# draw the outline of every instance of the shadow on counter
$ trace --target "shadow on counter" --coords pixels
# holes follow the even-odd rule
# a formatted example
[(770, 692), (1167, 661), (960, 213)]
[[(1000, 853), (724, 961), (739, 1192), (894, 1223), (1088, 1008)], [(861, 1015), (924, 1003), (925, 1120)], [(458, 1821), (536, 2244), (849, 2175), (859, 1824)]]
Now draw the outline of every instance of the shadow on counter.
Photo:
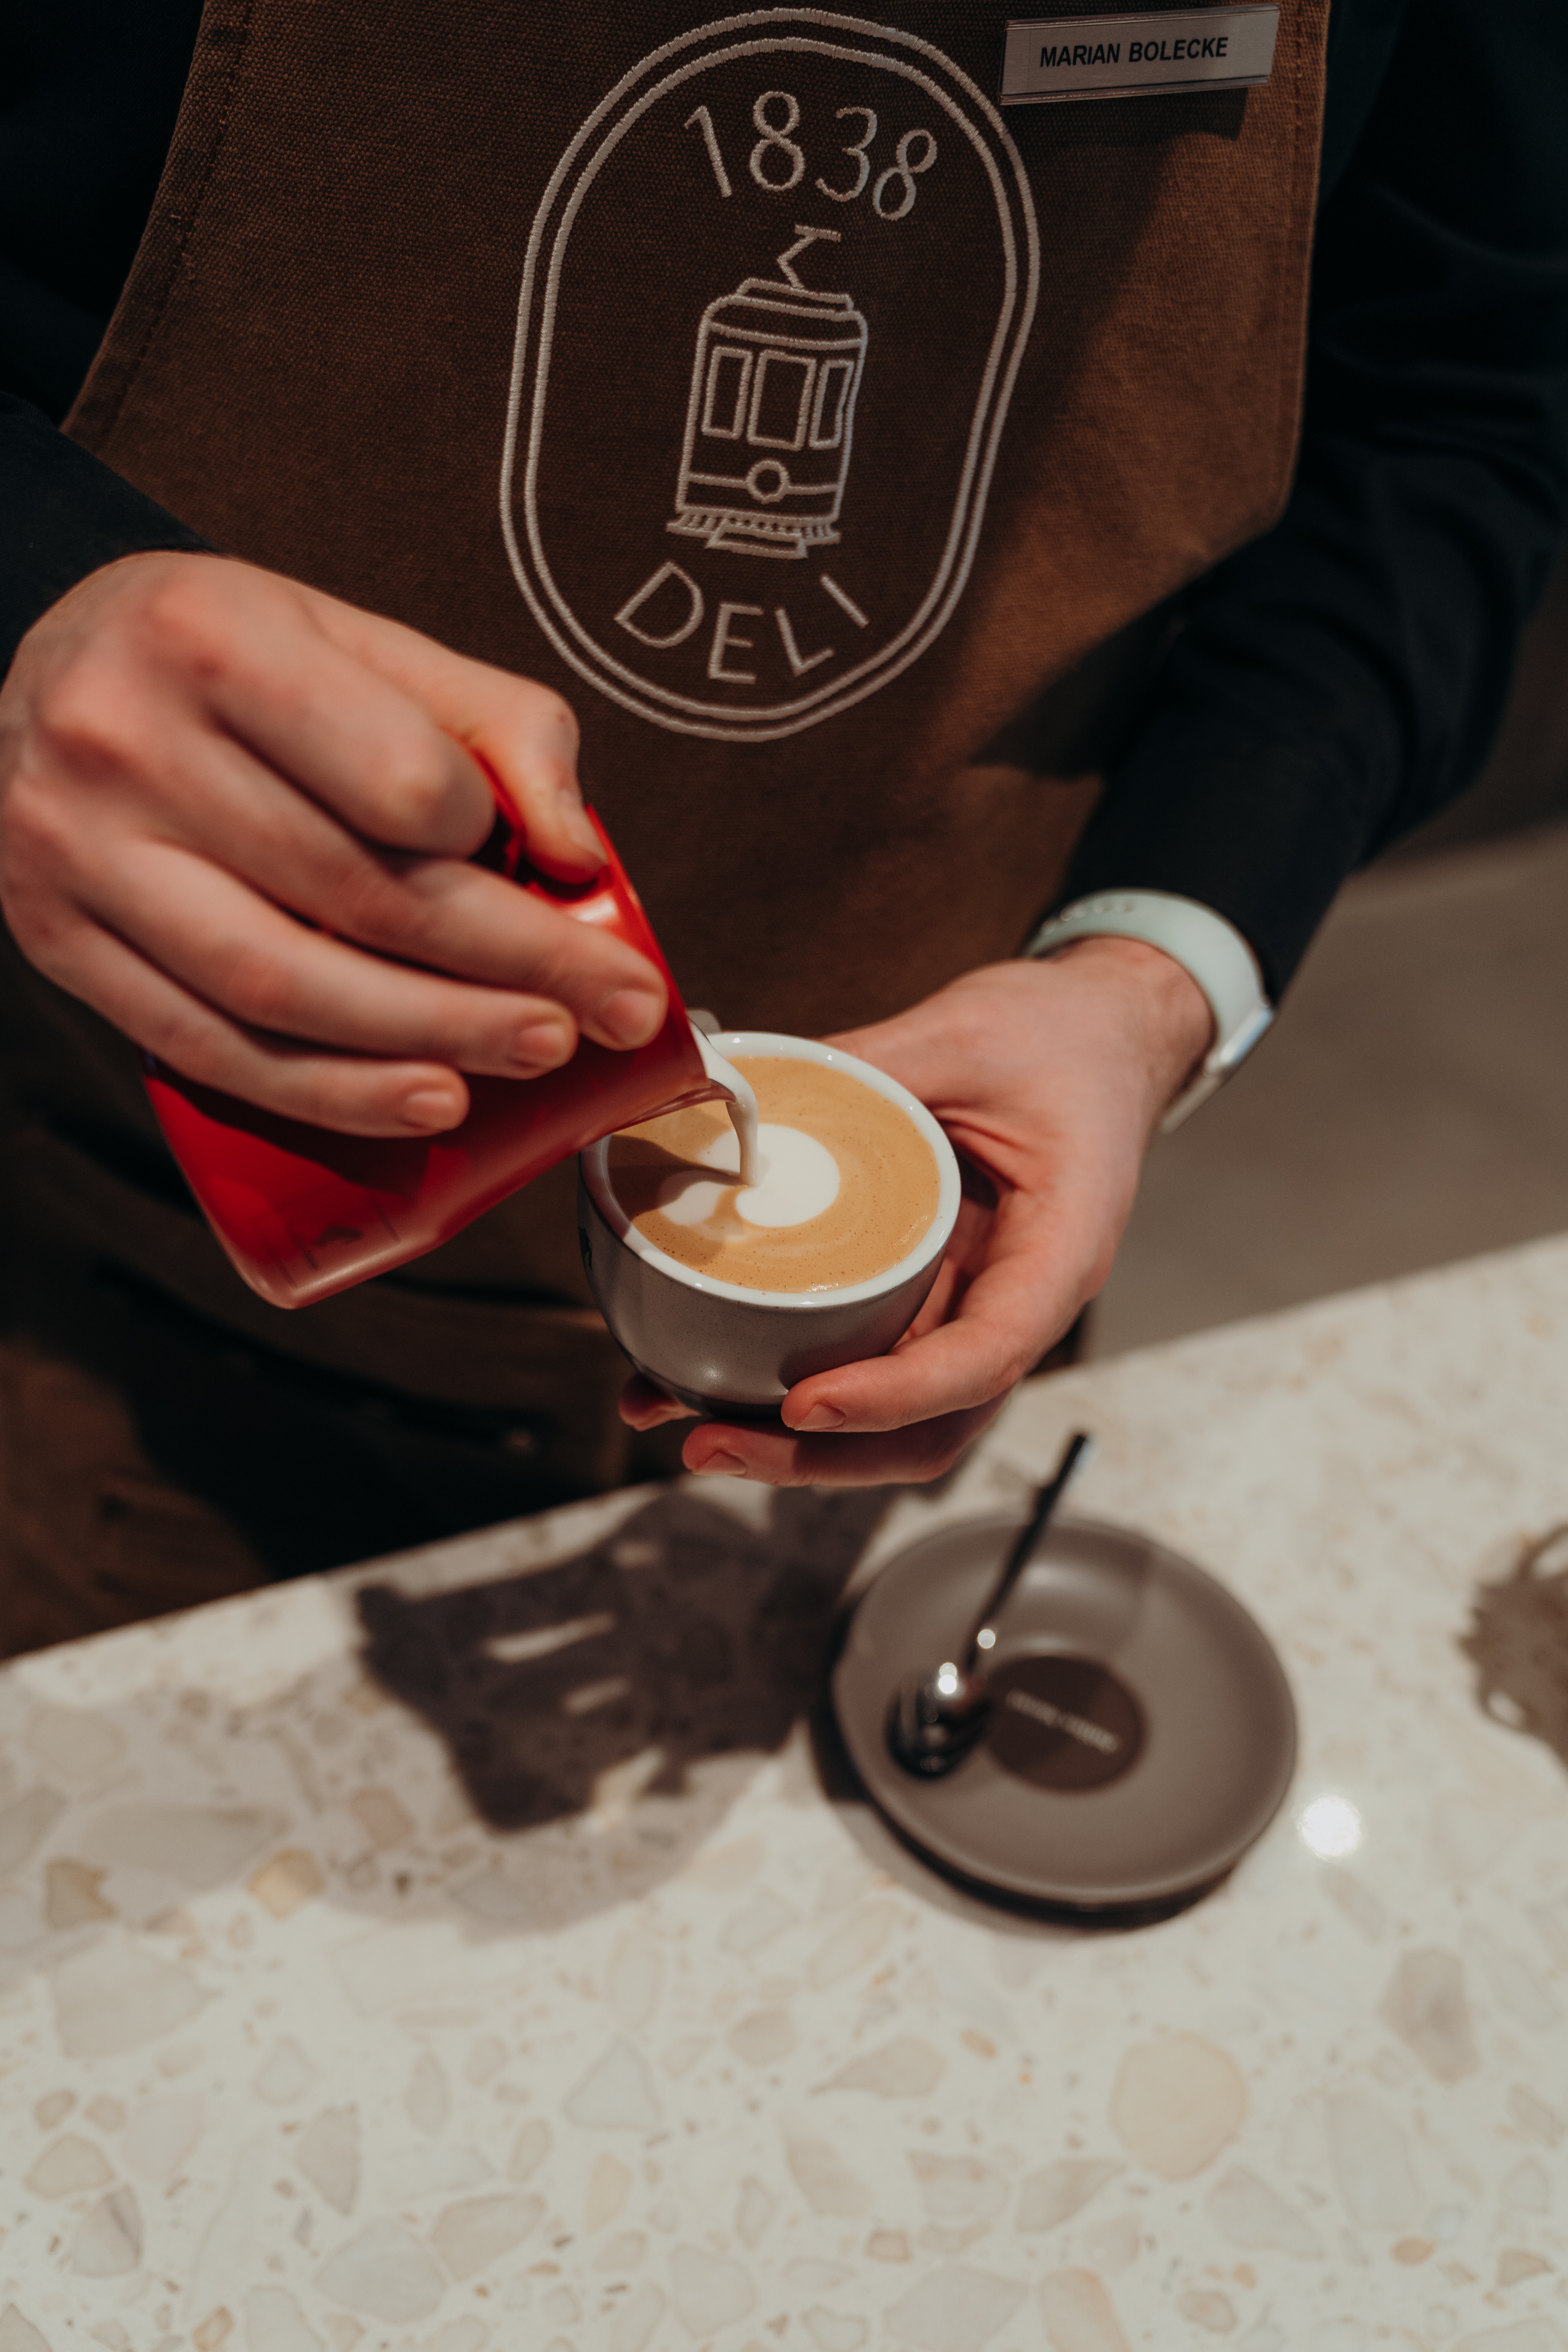
[(631, 1813), (657, 1834), (634, 1875), (640, 1885), (672, 1873), (714, 1826), (727, 1799), (698, 1767), (723, 1759), (778, 1752), (804, 1720), (820, 1787), (868, 1860), (924, 1901), (1007, 1934), (1112, 1932), (1157, 1926), (1214, 1890), (1208, 1885), (1167, 1902), (1090, 1911), (1002, 1896), (931, 1864), (871, 1804), (841, 1744), (825, 1693), (849, 1614), (844, 1595), (891, 1496), (889, 1491), (773, 1493), (766, 1531), (749, 1532), (727, 1511), (679, 1489), (655, 1496), (603, 1543), (556, 1565), (452, 1591), (413, 1597), (381, 1580), (360, 1587), (354, 1597), (366, 1640), (363, 1662), (382, 1688), (417, 1715), (446, 1747), (475, 1812), (502, 1834), (536, 1831), (592, 1812), (616, 1778)]
[(420, 1717), (446, 1745), (475, 1811), (493, 1830), (530, 1830), (589, 1810), (607, 1773), (637, 1765), (638, 1796), (686, 1795), (693, 1765), (709, 1758), (777, 1750), (818, 1695), (844, 1591), (890, 1499), (890, 1490), (776, 1492), (764, 1533), (687, 1490), (657, 1494), (603, 1542), (561, 1563), (450, 1591), (411, 1597), (388, 1581), (365, 1582), (354, 1595), (365, 1637), (364, 1665), (384, 1690)]

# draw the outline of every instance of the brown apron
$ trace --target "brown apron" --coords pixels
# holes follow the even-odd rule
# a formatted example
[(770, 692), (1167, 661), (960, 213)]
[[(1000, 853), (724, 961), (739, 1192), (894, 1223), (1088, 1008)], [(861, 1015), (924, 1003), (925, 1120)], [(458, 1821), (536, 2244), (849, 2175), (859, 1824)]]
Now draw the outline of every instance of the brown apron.
[[(1059, 878), (1176, 592), (1279, 513), (1291, 476), (1300, 406), (1328, 0), (1284, 0), (1272, 82), (1263, 89), (997, 110), (1000, 0), (888, 0), (879, 23), (799, 6), (709, 18), (689, 0), (584, 11), (545, 0), (481, 9), (430, 0), (209, 0), (167, 169), (131, 279), (68, 430), (219, 546), (559, 688), (582, 719), (584, 778), (637, 882), (684, 992), (733, 1024), (818, 1032), (888, 1015), (973, 965), (1013, 952)], [(289, 1318), (256, 1305), (169, 1193), (129, 1049), (73, 1003), (20, 967), (8, 972), (11, 1093), (31, 1118), (38, 1194), (213, 1321), (265, 1332), (271, 1348), (420, 1391), (552, 1395), (580, 1418), (614, 1391), (614, 1357), (585, 1309), (564, 1181), (546, 1180), (400, 1277)]]

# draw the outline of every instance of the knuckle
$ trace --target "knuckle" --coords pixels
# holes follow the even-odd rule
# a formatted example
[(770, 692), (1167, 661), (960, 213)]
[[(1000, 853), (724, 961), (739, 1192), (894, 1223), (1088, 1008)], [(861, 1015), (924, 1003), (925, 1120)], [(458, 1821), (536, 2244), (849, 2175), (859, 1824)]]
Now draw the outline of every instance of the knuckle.
[(514, 910), (527, 924), (517, 929), (504, 984), (513, 990), (539, 997), (574, 1013), (589, 1012), (606, 986), (605, 968), (600, 960), (604, 941), (588, 926), (552, 913), (521, 893), (512, 894), (521, 902)]
[(213, 1025), (196, 1013), (174, 1011), (150, 1020), (140, 1041), (146, 1048), (183, 1076), (199, 1084), (220, 1085), (232, 1077)]
[(235, 954), (223, 979), (222, 997), (226, 1010), (251, 1026), (276, 1032), (287, 1032), (300, 1004), (300, 991), (297, 975), (284, 957), (268, 949), (244, 949)]
[(581, 733), (575, 714), (570, 704), (552, 689), (531, 681), (525, 689), (524, 712), (531, 730), (538, 734), (550, 750), (574, 757)]
[(563, 1004), (581, 1003), (594, 992), (594, 975), (584, 970), (583, 960), (573, 956), (570, 943), (542, 945), (529, 960), (529, 984), (533, 991), (553, 1003)]
[(218, 581), (204, 564), (180, 564), (163, 569), (142, 583), (136, 608), (136, 624), (140, 635), (163, 656), (175, 658), (183, 667), (208, 673), (222, 667), (226, 635), (223, 624), (225, 603)]
[(83, 927), (77, 900), (79, 883), (79, 846), (58, 810), (49, 805), (46, 796), (28, 796), (25, 803), (8, 804), (0, 824), (0, 908), (16, 941), (31, 961), (49, 977), (61, 980), (72, 963), (72, 945)]
[(35, 705), (33, 731), (38, 756), (51, 765), (91, 770), (120, 763), (129, 753), (132, 732), (130, 704), (107, 663), (89, 655), (60, 666), (40, 688)]
[(408, 887), (405, 877), (368, 856), (349, 857), (331, 880), (330, 890), (332, 927), (364, 944), (408, 954), (418, 953), (429, 925), (417, 893)]
[(71, 989), (78, 974), (79, 956), (84, 926), (73, 908), (53, 894), (14, 887), (10, 877), (0, 872), (0, 906), (16, 945), (38, 971), (58, 984)]
[(48, 792), (42, 779), (30, 773), (15, 780), (0, 812), (0, 852), (7, 880), (28, 884), (73, 862), (78, 839), (68, 811), (59, 795)]
[(341, 939), (406, 964), (426, 967), (438, 975), (451, 971), (456, 933), (447, 896), (435, 881), (441, 861), (363, 855), (354, 849), (346, 856), (320, 899), (328, 929)]
[(462, 814), (461, 798), (452, 778), (440, 774), (434, 765), (401, 764), (390, 773), (384, 788), (386, 812), (399, 835), (416, 842), (445, 839), (455, 819)]
[(455, 824), (466, 832), (479, 824), (481, 840), (495, 817), (492, 795), (481, 768), (463, 747), (416, 708), (380, 708), (365, 713), (361, 749), (364, 774), (374, 782), (376, 803), (394, 829), (390, 838), (407, 849), (448, 849)]
[(58, 669), (36, 696), (27, 734), (18, 748), (6, 796), (26, 801), (33, 822), (44, 824), (47, 811), (60, 814), (62, 823), (80, 830), (87, 817), (81, 803), (63, 798), (71, 785), (128, 788), (142, 797), (165, 798), (178, 729), (156, 690), (149, 691), (146, 674), (115, 650), (95, 647)]

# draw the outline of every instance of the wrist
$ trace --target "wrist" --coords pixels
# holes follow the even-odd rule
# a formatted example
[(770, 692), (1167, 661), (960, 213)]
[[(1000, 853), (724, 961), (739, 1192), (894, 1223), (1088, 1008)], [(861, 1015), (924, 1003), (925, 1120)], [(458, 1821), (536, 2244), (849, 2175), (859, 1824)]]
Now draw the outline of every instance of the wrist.
[(1078, 899), (1041, 924), (1023, 950), (1027, 959), (1052, 959), (1075, 943), (1090, 939), (1118, 939), (1161, 950), (1190, 976), (1207, 1002), (1213, 1019), (1212, 1042), (1160, 1121), (1163, 1132), (1170, 1132), (1231, 1075), (1270, 1026), (1274, 1014), (1255, 951), (1244, 935), (1215, 908), (1168, 892), (1130, 889)]
[(1205, 994), (1184, 966), (1163, 950), (1144, 941), (1114, 935), (1090, 935), (1065, 945), (1050, 960), (1119, 992), (1132, 1024), (1139, 1057), (1149, 1087), (1151, 1120), (1157, 1120), (1184, 1087), (1209, 1051), (1215, 1035), (1215, 1015)]

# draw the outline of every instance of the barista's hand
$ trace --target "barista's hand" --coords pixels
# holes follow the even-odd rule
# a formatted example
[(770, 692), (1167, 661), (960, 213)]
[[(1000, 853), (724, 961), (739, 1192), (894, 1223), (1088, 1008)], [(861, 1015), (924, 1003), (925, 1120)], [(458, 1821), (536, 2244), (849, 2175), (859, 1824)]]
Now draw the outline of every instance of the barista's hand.
[(576, 724), (550, 690), (456, 655), (424, 636), (270, 573), (218, 556), (146, 552), (104, 566), (62, 598), (25, 637), (0, 693), (0, 905), (21, 950), (40, 970), (182, 1073), (264, 1107), (354, 1134), (398, 1136), (450, 1129), (468, 1108), (461, 1071), (528, 1077), (567, 1061), (582, 1034), (621, 1049), (646, 1042), (663, 1022), (667, 992), (653, 967), (615, 939), (466, 862), (487, 840), (496, 814), (485, 761), (521, 820), (533, 860), (562, 878), (588, 878), (603, 863), (575, 783)]
[[(896, 1077), (929, 1106), (982, 1181), (970, 1186), (938, 1283), (912, 1329), (890, 1354), (802, 1381), (784, 1402), (783, 1419), (800, 1435), (704, 1422), (685, 1442), (688, 1470), (741, 1475), (780, 1486), (920, 1482), (942, 1476), (1105, 1281), (1131, 1205), (1150, 1133), (1211, 1041), (1212, 1013), (1200, 990), (1175, 961), (1142, 943), (1096, 938), (1042, 962), (1014, 961), (973, 971), (897, 1019), (835, 1040)], [(684, 1411), (638, 1379), (624, 1393), (622, 1417), (642, 1429)]]

